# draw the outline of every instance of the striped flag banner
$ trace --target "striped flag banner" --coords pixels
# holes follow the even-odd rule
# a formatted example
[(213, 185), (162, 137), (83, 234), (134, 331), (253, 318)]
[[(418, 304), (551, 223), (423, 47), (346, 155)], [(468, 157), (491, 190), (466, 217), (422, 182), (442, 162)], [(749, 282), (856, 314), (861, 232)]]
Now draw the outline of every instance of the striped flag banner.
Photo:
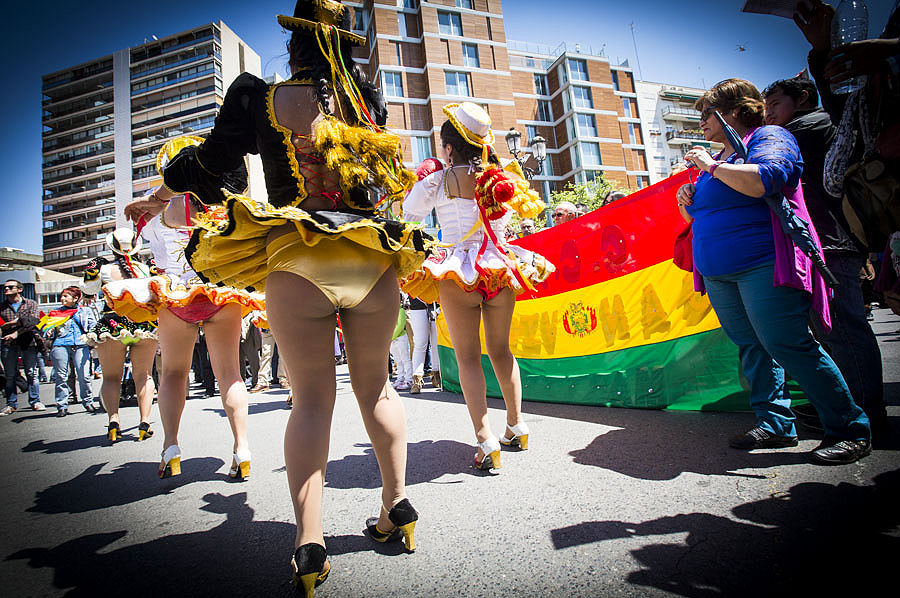
[[(707, 298), (693, 291), (693, 276), (673, 264), (674, 241), (685, 225), (676, 207), (675, 192), (689, 177), (683, 172), (575, 220), (516, 241), (519, 246), (539, 252), (556, 265), (557, 271), (533, 293), (521, 295), (516, 302), (509, 342), (519, 364), (525, 400), (607, 406), (686, 410), (747, 410), (746, 381), (742, 385), (737, 348), (726, 337)], [(460, 393), (458, 368), (443, 315), (437, 322), (442, 379), (446, 389)], [(489, 396), (502, 396), (485, 349), (482, 329), (482, 361)]]

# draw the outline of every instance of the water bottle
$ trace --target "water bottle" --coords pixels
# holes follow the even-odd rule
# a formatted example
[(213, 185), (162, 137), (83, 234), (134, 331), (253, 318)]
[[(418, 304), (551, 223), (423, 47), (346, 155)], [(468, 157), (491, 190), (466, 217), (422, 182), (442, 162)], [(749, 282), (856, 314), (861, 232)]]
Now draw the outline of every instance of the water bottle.
[[(831, 43), (833, 48), (849, 43), (866, 39), (868, 34), (868, 11), (864, 0), (841, 0), (835, 11), (831, 27)], [(836, 94), (847, 94), (861, 88), (864, 83), (861, 76), (831, 85), (831, 91)]]

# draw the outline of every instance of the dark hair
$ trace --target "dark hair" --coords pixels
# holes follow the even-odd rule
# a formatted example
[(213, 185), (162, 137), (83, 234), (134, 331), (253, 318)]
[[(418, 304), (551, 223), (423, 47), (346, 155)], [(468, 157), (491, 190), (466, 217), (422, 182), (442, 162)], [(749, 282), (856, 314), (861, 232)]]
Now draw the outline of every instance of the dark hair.
[(18, 280), (14, 279), (7, 279), (4, 284), (12, 282), (16, 283), (18, 289), (19, 288), (24, 288), (23, 283)]
[(134, 278), (134, 275), (131, 270), (128, 266), (123, 255), (114, 252), (115, 258), (121, 274), (124, 279)]
[(702, 111), (707, 107), (715, 107), (721, 112), (738, 109), (738, 120), (743, 125), (749, 128), (758, 127), (764, 125), (764, 112), (765, 104), (759, 91), (751, 82), (736, 78), (730, 78), (717, 83), (700, 98), (695, 102), (695, 109)]
[(779, 80), (771, 84), (764, 90), (763, 95), (766, 98), (777, 91), (781, 91), (784, 95), (789, 97), (795, 101), (798, 101), (803, 92), (807, 91), (809, 104), (814, 107), (818, 106), (819, 100), (818, 92), (815, 84), (812, 80), (802, 77), (794, 77), (794, 78)]
[[(318, 103), (323, 113), (330, 114), (328, 99), (332, 92), (329, 88), (333, 85), (331, 66), (322, 54), (315, 33), (302, 29), (293, 30), (287, 45), (289, 59), (288, 63), (292, 71), (305, 70), (315, 82)], [(368, 109), (377, 125), (383, 126), (387, 120), (387, 107), (382, 95), (375, 85), (369, 83), (352, 56), (353, 45), (348, 41), (342, 39), (340, 43), (340, 52), (354, 82), (359, 88)]]
[[(481, 167), (482, 153), (482, 148), (469, 143), (466, 141), (449, 120), (443, 123), (440, 131), (441, 145), (451, 145), (455, 154), (463, 159), (466, 163), (474, 165), (476, 167)], [(489, 154), (489, 162), (496, 165), (500, 164), (498, 157), (492, 148)]]

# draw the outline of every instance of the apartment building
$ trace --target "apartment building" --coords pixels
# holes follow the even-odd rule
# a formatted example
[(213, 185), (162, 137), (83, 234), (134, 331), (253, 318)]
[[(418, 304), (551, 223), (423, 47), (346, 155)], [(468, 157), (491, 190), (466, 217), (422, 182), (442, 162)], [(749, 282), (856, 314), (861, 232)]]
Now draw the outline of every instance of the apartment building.
[[(43, 77), (42, 91), (43, 157), (43, 232), (44, 266), (66, 273), (79, 273), (91, 258), (108, 253), (104, 243), (106, 234), (124, 223), (123, 206), (160, 182), (155, 166), (156, 154), (168, 139), (184, 134), (205, 135), (212, 127), (217, 110), (231, 81), (243, 71), (260, 75), (260, 57), (221, 21), (135, 46)], [(249, 161), (251, 194), (265, 188), (258, 159)]]
[[(492, 117), (499, 155), (509, 157), (504, 138), (510, 127), (521, 131), (523, 149), (538, 134), (546, 139), (548, 159), (532, 183), (545, 196), (569, 182), (590, 180), (601, 174), (625, 187), (637, 189), (650, 183), (632, 70), (627, 63), (615, 65), (601, 52), (582, 52), (581, 47), (562, 44), (553, 48), (507, 40), (501, 0), (367, 0), (363, 2), (343, 2), (354, 9), (354, 30), (368, 38), (368, 48), (357, 50), (356, 58), (368, 66), (369, 79), (379, 81), (389, 106), (389, 128), (404, 138), (404, 157), (410, 166), (437, 154), (439, 129), (445, 118), (441, 108), (452, 102), (468, 101), (480, 104)], [(536, 169), (538, 164), (532, 159), (527, 165)]]
[(706, 141), (699, 126), (700, 112), (694, 109), (695, 102), (705, 93), (705, 89), (649, 82), (637, 81), (638, 104), (643, 128), (648, 134), (646, 149), (650, 165), (650, 182), (655, 183), (671, 175), (674, 169), (680, 169), (684, 163), (684, 155), (695, 145), (700, 145), (714, 151), (720, 150), (724, 146)]

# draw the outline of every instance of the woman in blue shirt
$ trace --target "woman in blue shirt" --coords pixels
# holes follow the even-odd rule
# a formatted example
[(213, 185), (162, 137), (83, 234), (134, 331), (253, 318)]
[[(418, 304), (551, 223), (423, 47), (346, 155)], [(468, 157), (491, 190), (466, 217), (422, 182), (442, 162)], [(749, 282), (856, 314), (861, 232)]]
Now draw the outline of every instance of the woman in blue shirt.
[(50, 354), (53, 365), (53, 381), (55, 385), (55, 397), (58, 418), (68, 415), (69, 390), (68, 385), (69, 365), (73, 364), (81, 395), (81, 402), (87, 412), (94, 413), (99, 412), (99, 406), (94, 400), (89, 378), (90, 347), (85, 343), (84, 335), (97, 324), (95, 314), (91, 309), (78, 305), (82, 295), (81, 289), (72, 285), (61, 292), (62, 309), (53, 313), (63, 316), (68, 316), (67, 320), (57, 327), (52, 329), (54, 333)]
[[(703, 147), (694, 147), (684, 158), (702, 172), (695, 183), (682, 186), (676, 196), (684, 216), (693, 222), (693, 266), (728, 337), (738, 345), (741, 363), (750, 384), (750, 401), (758, 419), (755, 427), (729, 440), (732, 447), (741, 449), (774, 448), (798, 445), (789, 395), (785, 390), (785, 370), (799, 383), (818, 412), (825, 429), (825, 439), (812, 454), (814, 461), (831, 464), (850, 463), (871, 453), (869, 420), (854, 402), (839, 369), (810, 334), (808, 323), (812, 306), (827, 320), (827, 305), (814, 302), (820, 294), (810, 266), (783, 235), (763, 197), (782, 192), (805, 210), (799, 185), (803, 163), (796, 141), (785, 128), (763, 125), (764, 102), (759, 91), (748, 81), (730, 78), (717, 84), (695, 103), (701, 113), (701, 127), (707, 140), (725, 144), (717, 161)], [(738, 159), (713, 113), (717, 110), (744, 140), (748, 153), (745, 164)]]

